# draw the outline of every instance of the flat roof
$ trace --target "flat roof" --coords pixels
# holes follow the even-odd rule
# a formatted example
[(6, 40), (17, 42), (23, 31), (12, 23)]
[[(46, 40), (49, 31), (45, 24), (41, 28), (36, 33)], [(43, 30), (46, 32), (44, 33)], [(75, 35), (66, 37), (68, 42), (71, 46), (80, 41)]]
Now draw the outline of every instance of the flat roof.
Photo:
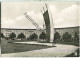
[[(0, 28), (2, 29), (13, 30), (38, 30), (36, 29), (24, 29), (12, 28)], [(53, 28), (56, 29), (64, 29), (75, 28), (79, 28), (80, 26), (76, 26), (74, 27), (69, 27), (57, 28)]]

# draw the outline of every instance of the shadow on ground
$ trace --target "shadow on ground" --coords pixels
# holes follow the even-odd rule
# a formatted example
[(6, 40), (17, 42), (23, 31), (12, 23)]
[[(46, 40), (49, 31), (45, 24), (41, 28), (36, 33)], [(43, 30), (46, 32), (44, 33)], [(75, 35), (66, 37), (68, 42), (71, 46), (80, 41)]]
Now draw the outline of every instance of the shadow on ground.
[(79, 57), (79, 50), (78, 48), (75, 52), (69, 55), (65, 56), (66, 57)]

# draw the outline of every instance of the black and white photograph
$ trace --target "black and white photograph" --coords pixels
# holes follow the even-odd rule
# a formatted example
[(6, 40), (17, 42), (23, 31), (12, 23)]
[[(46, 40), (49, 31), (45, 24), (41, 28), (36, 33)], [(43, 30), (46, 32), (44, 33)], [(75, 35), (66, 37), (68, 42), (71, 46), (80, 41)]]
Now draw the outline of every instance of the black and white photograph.
[(1, 57), (79, 57), (79, 39), (80, 35), (79, 30), (80, 24), (79, 26), (80, 14), (80, 2), (74, 1), (76, 2), (68, 2), (48, 1), (42, 2), (44, 1), (29, 2), (30, 1), (26, 2), (1, 2)]

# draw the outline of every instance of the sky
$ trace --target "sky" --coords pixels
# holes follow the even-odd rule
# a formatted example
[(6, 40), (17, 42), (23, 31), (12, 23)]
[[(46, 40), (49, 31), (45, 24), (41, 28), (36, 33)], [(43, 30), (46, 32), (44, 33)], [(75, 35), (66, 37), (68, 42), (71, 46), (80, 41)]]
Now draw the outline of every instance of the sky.
[[(79, 18), (80, 14), (80, 10), (79, 12), (80, 8), (80, 3), (79, 5), (80, 2), (7, 2), (2, 2), (1, 9), (2, 10), (1, 13), (1, 28), (12, 28), (27, 29), (33, 29), (36, 27), (27, 19), (26, 18), (24, 15), (24, 14), (26, 11), (28, 15), (32, 18), (33, 18), (33, 19), (37, 24), (38, 22), (38, 24), (42, 29), (43, 27), (44, 19), (43, 18), (43, 14), (41, 13), (44, 12), (43, 10), (43, 6), (44, 7), (46, 11), (45, 4), (46, 3), (47, 3), (47, 4), (49, 7), (51, 14), (50, 14), (52, 17), (54, 26), (52, 27), (57, 28), (69, 27), (80, 26), (79, 23), (80, 18), (79, 20), (80, 16)], [(42, 12), (40, 11), (42, 10)]]

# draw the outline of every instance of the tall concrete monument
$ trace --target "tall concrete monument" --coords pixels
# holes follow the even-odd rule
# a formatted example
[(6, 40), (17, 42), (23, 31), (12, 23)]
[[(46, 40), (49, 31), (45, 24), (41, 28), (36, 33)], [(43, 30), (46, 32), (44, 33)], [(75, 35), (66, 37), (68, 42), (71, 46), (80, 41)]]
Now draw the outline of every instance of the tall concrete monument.
[[(48, 6), (48, 5), (45, 4), (47, 10), (45, 11), (44, 11), (43, 15), (45, 23), (46, 29), (47, 42), (53, 42), (54, 38), (54, 31), (53, 20), (51, 15), (50, 10)], [(43, 8), (43, 10), (44, 10), (44, 9)]]
[[(49, 9), (48, 5), (45, 4), (46, 8), (46, 11), (43, 7), (44, 12), (42, 12), (44, 19), (46, 30), (47, 42), (53, 42), (54, 38), (54, 31), (53, 20)], [(26, 12), (25, 14), (24, 14), (27, 19), (39, 30), (41, 30), (41, 29), (37, 23), (28, 15), (27, 14)]]

